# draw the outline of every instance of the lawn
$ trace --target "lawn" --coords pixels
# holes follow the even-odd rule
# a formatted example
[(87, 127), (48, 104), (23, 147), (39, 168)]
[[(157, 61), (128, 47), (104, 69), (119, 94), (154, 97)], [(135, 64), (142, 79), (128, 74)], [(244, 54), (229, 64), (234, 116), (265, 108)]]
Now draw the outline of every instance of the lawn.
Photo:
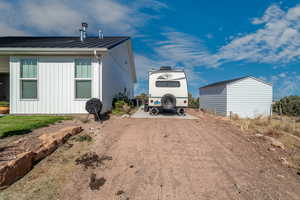
[(63, 120), (68, 120), (72, 119), (71, 117), (59, 116), (13, 116), (9, 115), (0, 118), (0, 138), (8, 137), (8, 136), (24, 134), (31, 132), (34, 129), (47, 126), (48, 125)]

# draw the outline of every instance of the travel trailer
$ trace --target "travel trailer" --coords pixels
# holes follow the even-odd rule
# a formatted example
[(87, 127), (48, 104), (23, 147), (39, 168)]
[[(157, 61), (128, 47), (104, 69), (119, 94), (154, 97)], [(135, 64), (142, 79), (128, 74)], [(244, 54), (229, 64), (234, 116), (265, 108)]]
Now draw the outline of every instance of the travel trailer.
[(176, 111), (178, 115), (185, 115), (185, 109), (188, 105), (188, 96), (187, 79), (184, 70), (173, 69), (170, 67), (162, 67), (158, 70), (154, 70), (149, 72), (149, 100), (148, 105), (145, 106), (145, 111), (149, 111), (151, 115), (156, 115), (165, 110), (172, 111)]

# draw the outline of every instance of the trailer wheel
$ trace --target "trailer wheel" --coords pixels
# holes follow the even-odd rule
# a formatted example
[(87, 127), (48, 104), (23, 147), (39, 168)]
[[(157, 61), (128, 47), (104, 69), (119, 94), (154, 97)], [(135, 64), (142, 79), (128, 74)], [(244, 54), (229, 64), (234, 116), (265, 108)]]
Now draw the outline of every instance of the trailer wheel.
[(176, 111), (179, 116), (185, 116), (185, 109), (183, 108), (178, 108), (177, 111)]
[(144, 112), (148, 112), (149, 110), (149, 106), (150, 105), (146, 104), (144, 106)]
[(155, 107), (154, 107), (150, 109), (150, 115), (154, 115), (155, 116), (159, 114), (159, 109)]

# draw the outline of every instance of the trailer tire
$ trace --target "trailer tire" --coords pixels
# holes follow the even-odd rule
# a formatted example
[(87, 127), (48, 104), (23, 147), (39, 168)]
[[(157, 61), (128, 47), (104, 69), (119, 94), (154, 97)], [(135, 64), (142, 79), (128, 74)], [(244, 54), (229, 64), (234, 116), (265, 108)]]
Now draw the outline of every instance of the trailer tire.
[(178, 108), (176, 111), (179, 116), (185, 116), (185, 109), (183, 108)]
[(159, 109), (155, 107), (153, 107), (149, 110), (150, 114), (150, 115), (157, 116), (159, 113)]
[(144, 112), (148, 112), (149, 110), (149, 106), (150, 105), (146, 104), (144, 106)]
[(176, 99), (174, 95), (170, 94), (165, 94), (161, 99), (161, 104), (163, 108), (164, 109), (168, 110), (172, 110), (172, 109), (176, 108)]

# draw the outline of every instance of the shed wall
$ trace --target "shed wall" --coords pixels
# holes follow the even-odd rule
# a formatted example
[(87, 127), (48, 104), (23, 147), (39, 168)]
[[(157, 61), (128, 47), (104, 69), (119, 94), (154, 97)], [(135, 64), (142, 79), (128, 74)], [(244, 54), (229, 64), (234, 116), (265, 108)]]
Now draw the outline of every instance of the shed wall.
[(115, 96), (119, 93), (124, 93), (126, 89), (126, 94), (131, 98), (133, 98), (134, 87), (133, 76), (131, 69), (129, 58), (129, 42), (125, 42), (110, 50), (108, 54), (103, 57), (102, 66), (102, 100), (104, 104), (103, 107), (103, 111), (111, 110), (112, 106), (112, 101)]
[(200, 107), (211, 112), (216, 112), (216, 114), (224, 116), (226, 116), (226, 105), (227, 107), (226, 98), (226, 93), (227, 95), (226, 87), (225, 85), (221, 85), (219, 86), (210, 87), (204, 88), (200, 88)]
[(267, 116), (271, 114), (272, 94), (272, 86), (256, 80), (251, 78), (249, 78), (227, 85), (227, 115), (229, 115), (231, 111), (236, 114), (243, 118), (247, 117), (252, 118), (261, 115)]
[[(70, 57), (64, 56), (60, 57), (48, 56), (42, 56), (38, 57), (38, 100), (24, 100), (20, 99), (20, 59), (23, 57), (17, 56), (13, 57), (10, 57), (10, 79), (11, 83), (10, 92), (10, 99), (11, 113), (14, 114), (77, 114), (86, 113), (85, 108), (86, 100), (75, 100), (75, 86), (74, 73), (75, 67), (74, 60), (79, 57)], [(92, 97), (100, 98), (100, 93), (99, 84), (100, 80), (99, 63), (97, 60), (93, 60), (92, 63)]]

